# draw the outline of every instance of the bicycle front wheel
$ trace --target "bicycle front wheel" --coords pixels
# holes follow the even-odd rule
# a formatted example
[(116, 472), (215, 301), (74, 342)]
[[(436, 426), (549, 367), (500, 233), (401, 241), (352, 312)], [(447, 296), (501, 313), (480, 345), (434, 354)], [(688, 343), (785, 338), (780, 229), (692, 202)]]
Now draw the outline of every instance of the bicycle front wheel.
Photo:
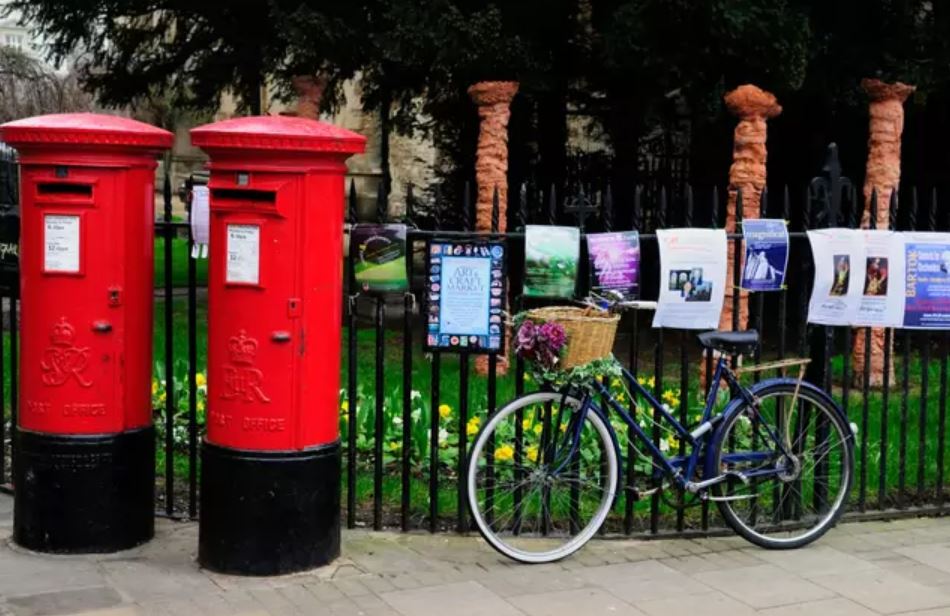
[(618, 460), (612, 432), (598, 413), (591, 409), (580, 426), (581, 400), (554, 392), (540, 392), (523, 396), (506, 405), (490, 418), (474, 442), (468, 463), (467, 488), (470, 508), (477, 528), (488, 543), (510, 558), (527, 563), (541, 563), (559, 560), (578, 550), (595, 534), (606, 518), (613, 503), (618, 477)]
[(850, 427), (838, 411), (812, 385), (782, 382), (756, 389), (757, 408), (744, 407), (725, 421), (721, 433), (721, 439), (713, 446), (714, 466), (720, 473), (732, 473), (728, 481), (714, 486), (713, 495), (726, 522), (740, 535), (759, 546), (774, 549), (798, 548), (817, 539), (833, 526), (843, 511), (853, 477), (853, 435)]

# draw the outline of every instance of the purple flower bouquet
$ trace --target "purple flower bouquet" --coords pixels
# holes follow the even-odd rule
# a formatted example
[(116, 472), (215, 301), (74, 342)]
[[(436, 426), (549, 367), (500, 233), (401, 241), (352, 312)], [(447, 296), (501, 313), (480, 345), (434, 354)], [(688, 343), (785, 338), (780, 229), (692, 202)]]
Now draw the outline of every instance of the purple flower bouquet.
[(539, 325), (526, 317), (517, 328), (515, 340), (515, 351), (519, 356), (527, 361), (533, 362), (545, 370), (554, 370), (567, 343), (567, 337), (563, 326), (556, 322), (546, 322)]

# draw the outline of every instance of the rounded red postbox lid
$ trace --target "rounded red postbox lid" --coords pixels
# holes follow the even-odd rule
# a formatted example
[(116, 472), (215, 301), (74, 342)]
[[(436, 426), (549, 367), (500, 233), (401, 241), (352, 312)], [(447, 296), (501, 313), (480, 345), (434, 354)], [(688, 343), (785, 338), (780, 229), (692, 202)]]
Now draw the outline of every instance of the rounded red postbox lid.
[(145, 123), (119, 116), (89, 113), (66, 113), (37, 116), (18, 120), (0, 125), (0, 140), (14, 147), (26, 145), (91, 145), (98, 146), (158, 149), (165, 149), (171, 147), (174, 137), (172, 133)]
[(193, 128), (190, 132), (193, 145), (206, 149), (242, 149), (313, 152), (324, 152), (342, 154), (357, 154), (365, 151), (366, 138), (360, 134), (326, 123), (306, 118), (290, 116), (250, 116), (230, 119)]

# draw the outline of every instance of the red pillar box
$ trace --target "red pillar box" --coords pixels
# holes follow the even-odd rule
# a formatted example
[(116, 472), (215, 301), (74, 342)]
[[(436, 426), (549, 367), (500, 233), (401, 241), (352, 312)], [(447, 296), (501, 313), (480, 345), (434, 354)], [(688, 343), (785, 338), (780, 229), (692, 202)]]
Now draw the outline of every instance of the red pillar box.
[(129, 548), (153, 537), (154, 441), (150, 393), (152, 346), (154, 175), (157, 155), (172, 144), (172, 133), (121, 117), (79, 113), (42, 116), (0, 125), (0, 139), (17, 149), (20, 161), (22, 345), (20, 361), (21, 395), (16, 436), (14, 538), (21, 546), (44, 552), (106, 552)]
[(345, 158), (365, 150), (365, 138), (344, 129), (303, 118), (271, 116), (233, 119), (192, 129), (192, 143), (210, 154), (210, 211), (208, 432), (202, 451), (199, 562), (217, 571), (254, 575), (269, 575), (297, 571), (328, 563), (340, 553), (340, 449), (338, 427), (340, 351)]

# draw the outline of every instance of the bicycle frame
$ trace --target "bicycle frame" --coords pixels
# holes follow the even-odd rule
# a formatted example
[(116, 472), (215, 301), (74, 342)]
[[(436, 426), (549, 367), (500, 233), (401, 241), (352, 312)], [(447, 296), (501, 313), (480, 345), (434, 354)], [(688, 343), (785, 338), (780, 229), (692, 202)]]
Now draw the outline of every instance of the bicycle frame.
[[(696, 486), (691, 482), (703, 452), (703, 446), (714, 432), (715, 425), (724, 418), (724, 413), (713, 416), (713, 410), (723, 378), (751, 409), (756, 409), (755, 400), (749, 391), (739, 383), (738, 378), (727, 366), (724, 357), (719, 357), (712, 376), (712, 385), (707, 396), (700, 423), (694, 430), (690, 431), (677, 420), (649, 390), (639, 383), (628, 370), (621, 368), (623, 377), (630, 387), (632, 400), (637, 395), (643, 398), (659, 418), (670, 425), (680, 440), (689, 444), (691, 448), (688, 456), (667, 457), (641, 427), (629, 411), (620, 404), (600, 381), (594, 381), (593, 388), (606, 404), (604, 409), (595, 403), (590, 393), (584, 395), (573, 431), (572, 448), (566, 460), (573, 459), (580, 439), (580, 432), (588, 414), (592, 408), (597, 409), (605, 419), (609, 417), (609, 408), (617, 413), (639, 441), (643, 444), (655, 463), (683, 489)], [(754, 462), (764, 460), (774, 455), (771, 451), (725, 454), (723, 461), (734, 462)], [(745, 473), (746, 478), (774, 475), (780, 472), (775, 468), (764, 468)], [(766, 425), (767, 432), (783, 455), (788, 455), (783, 441)], [(553, 472), (560, 472), (560, 467)]]

